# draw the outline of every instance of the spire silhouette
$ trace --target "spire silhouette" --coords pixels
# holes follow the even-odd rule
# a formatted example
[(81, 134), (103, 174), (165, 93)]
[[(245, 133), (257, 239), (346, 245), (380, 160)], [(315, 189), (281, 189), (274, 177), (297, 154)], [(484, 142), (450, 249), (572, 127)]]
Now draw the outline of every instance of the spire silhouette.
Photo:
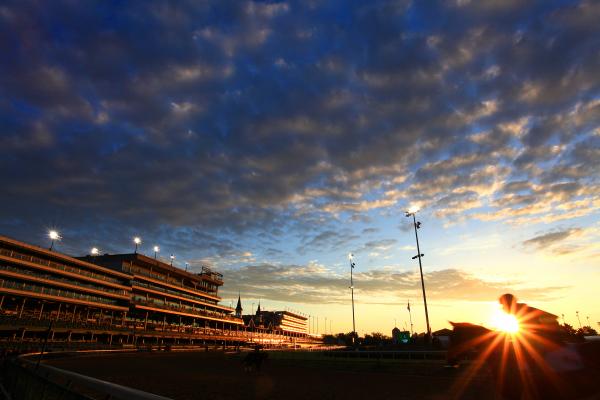
[(238, 294), (238, 298), (237, 305), (235, 311), (235, 315), (240, 318), (242, 317), (242, 313), (243, 309), (241, 303), (241, 297), (239, 293)]

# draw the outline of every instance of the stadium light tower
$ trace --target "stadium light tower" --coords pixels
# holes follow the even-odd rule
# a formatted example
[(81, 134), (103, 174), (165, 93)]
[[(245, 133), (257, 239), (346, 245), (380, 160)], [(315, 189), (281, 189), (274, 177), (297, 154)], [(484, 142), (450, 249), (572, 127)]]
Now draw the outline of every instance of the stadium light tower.
[(134, 237), (133, 240), (135, 244), (135, 249), (134, 253), (137, 253), (138, 249), (138, 245), (142, 243), (142, 241), (140, 237)]
[(174, 259), (175, 259), (175, 256), (176, 255), (172, 254), (170, 256), (170, 264), (172, 267), (173, 263)]
[(155, 245), (153, 248), (154, 254), (154, 258), (157, 259), (157, 254), (159, 253), (160, 249), (158, 245)]
[(51, 230), (48, 232), (48, 236), (51, 240), (51, 245), (49, 248), (50, 251), (52, 251), (54, 246), (55, 241), (59, 241), (61, 240), (61, 236), (59, 234), (56, 230)]
[(412, 216), (418, 254), (412, 257), (413, 260), (418, 258), (419, 264), (422, 291), (424, 302), (425, 314), (426, 318), (427, 332), (428, 340), (431, 336), (431, 331), (428, 314), (428, 310), (426, 298), (426, 294), (423, 275), (422, 266), (422, 260), (421, 260), (424, 255), (420, 251), (418, 236), (417, 230), (421, 228), (421, 222), (417, 222), (415, 214), (420, 210), (417, 206), (411, 206), (407, 212), (406, 210), (405, 216), (410, 218)]
[(356, 343), (355, 336), (356, 338), (355, 318), (354, 297), (354, 293), (353, 295), (354, 290), (353, 279), (353, 270), (355, 267), (354, 257), (352, 253), (351, 252), (348, 256), (350, 265), (350, 283), (352, 306), (352, 311), (353, 331), (353, 335), (352, 339), (353, 343)]

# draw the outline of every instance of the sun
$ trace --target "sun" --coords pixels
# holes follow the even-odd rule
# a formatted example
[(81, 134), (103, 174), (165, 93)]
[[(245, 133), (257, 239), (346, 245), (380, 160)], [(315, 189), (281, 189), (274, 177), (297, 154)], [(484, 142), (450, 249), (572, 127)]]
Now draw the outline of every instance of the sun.
[(514, 315), (506, 313), (498, 309), (492, 316), (491, 320), (491, 324), (494, 329), (500, 331), (511, 334), (515, 334), (519, 332), (520, 326), (518, 319)]

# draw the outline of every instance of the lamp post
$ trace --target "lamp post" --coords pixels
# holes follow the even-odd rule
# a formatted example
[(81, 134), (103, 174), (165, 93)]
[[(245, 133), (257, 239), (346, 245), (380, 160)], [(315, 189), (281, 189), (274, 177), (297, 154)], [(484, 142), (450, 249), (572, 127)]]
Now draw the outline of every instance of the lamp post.
[(172, 254), (170, 256), (170, 265), (173, 266), (173, 262), (175, 258), (175, 256), (176, 255)]
[(137, 254), (138, 249), (138, 245), (142, 243), (142, 241), (140, 237), (134, 237), (133, 239), (135, 246), (134, 254), (135, 253)]
[(48, 232), (48, 236), (51, 240), (51, 245), (49, 248), (50, 251), (52, 251), (54, 246), (55, 241), (57, 241), (61, 240), (61, 236), (59, 234), (56, 230), (51, 230)]
[(579, 315), (579, 311), (576, 311), (576, 314), (579, 324), (581, 330), (582, 327), (581, 321)]
[(153, 248), (155, 261), (157, 258), (157, 254), (159, 253), (160, 249), (161, 248), (157, 245), (156, 244)]
[(354, 293), (353, 278), (353, 270), (355, 267), (355, 263), (353, 260), (354, 255), (351, 252), (348, 257), (349, 257), (350, 269), (350, 281), (351, 285), (350, 286), (351, 291), (352, 309), (353, 332), (352, 340), (355, 345), (356, 343), (356, 339), (355, 341), (356, 336), (355, 319), (354, 296), (353, 291)]
[(426, 294), (423, 275), (422, 266), (422, 262), (421, 258), (425, 255), (420, 252), (418, 236), (417, 230), (420, 229), (421, 223), (416, 221), (415, 213), (419, 211), (417, 207), (412, 207), (406, 212), (405, 216), (410, 218), (412, 216), (413, 220), (413, 224), (418, 254), (412, 257), (413, 260), (418, 258), (422, 290), (423, 295), (425, 312), (427, 329), (427, 333), (428, 341), (431, 336), (431, 331), (428, 314), (428, 310), (426, 298)]

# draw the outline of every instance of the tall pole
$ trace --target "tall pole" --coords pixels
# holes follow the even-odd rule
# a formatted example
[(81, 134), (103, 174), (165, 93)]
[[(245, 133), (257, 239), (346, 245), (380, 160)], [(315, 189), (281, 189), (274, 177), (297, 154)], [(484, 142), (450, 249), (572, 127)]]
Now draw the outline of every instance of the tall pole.
[(417, 252), (418, 252), (417, 256), (412, 258), (418, 258), (419, 264), (421, 282), (424, 304), (426, 320), (427, 329), (427, 333), (428, 339), (431, 335), (431, 331), (428, 314), (428, 310), (426, 296), (424, 281), (422, 267), (422, 261), (421, 259), (423, 255), (420, 251), (418, 236), (417, 230), (420, 226), (420, 221), (418, 225), (415, 216), (416, 211), (412, 212), (407, 212), (406, 215), (407, 217), (412, 215), (413, 219), (413, 224), (415, 235), (417, 248)]
[(411, 337), (413, 334), (413, 328), (412, 315), (410, 305), (410, 300), (408, 300), (408, 304), (407, 308), (409, 312), (409, 317), (411, 329)]
[(351, 285), (350, 286), (351, 292), (352, 308), (353, 334), (352, 341), (355, 345), (356, 342), (355, 337), (356, 339), (355, 317), (354, 296), (353, 291), (354, 293), (353, 276), (353, 270), (355, 266), (355, 264), (353, 261), (353, 255), (351, 254), (349, 255), (350, 267), (350, 281)]
[(576, 314), (579, 324), (581, 330), (582, 327), (581, 321), (579, 315), (579, 311), (576, 311)]

